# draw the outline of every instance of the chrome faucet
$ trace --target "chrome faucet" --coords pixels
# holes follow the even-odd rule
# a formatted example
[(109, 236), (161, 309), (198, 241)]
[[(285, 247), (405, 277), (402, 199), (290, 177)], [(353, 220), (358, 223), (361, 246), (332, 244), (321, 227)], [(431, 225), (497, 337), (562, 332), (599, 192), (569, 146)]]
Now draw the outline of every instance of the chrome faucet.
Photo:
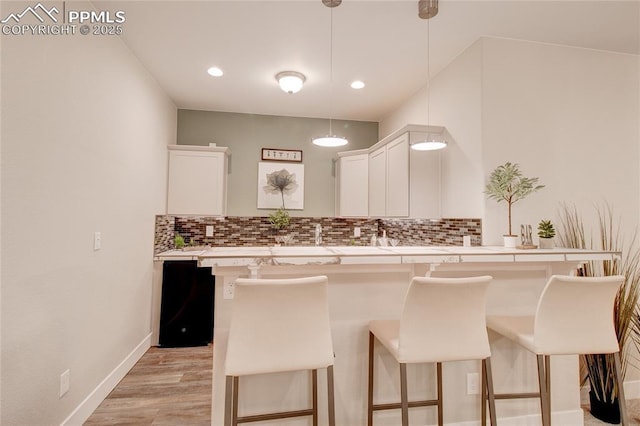
[(315, 228), (315, 244), (316, 246), (320, 246), (322, 243), (322, 228), (320, 224), (318, 223)]

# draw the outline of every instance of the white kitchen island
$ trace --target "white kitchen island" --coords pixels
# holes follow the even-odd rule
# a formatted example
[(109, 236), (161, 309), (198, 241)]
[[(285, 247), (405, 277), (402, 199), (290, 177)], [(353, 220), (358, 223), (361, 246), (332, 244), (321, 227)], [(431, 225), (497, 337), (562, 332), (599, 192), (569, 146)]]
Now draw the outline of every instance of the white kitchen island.
[[(495, 277), (489, 289), (487, 310), (488, 314), (529, 314), (534, 312), (538, 297), (549, 276), (553, 274), (572, 274), (583, 261), (613, 259), (618, 253), (573, 249), (521, 250), (498, 247), (219, 247), (197, 252), (168, 251), (155, 256), (157, 261), (188, 257), (199, 261), (202, 266), (211, 266), (216, 277), (212, 425), (223, 425), (224, 403), (224, 363), (234, 281), (239, 277), (282, 277), (327, 275), (329, 279), (329, 305), (335, 354), (336, 421), (341, 426), (366, 426), (368, 321), (375, 319), (399, 318), (410, 277), (417, 275), (460, 276), (487, 274)], [(241, 378), (240, 414), (253, 414), (272, 409), (274, 405), (286, 401), (279, 409), (296, 409), (307, 405), (310, 399), (308, 373), (297, 372)], [(443, 364), (444, 419), (447, 424), (479, 424), (480, 394), (468, 393), (467, 382), (480, 372), (480, 362), (470, 361)], [(506, 340), (490, 334), (494, 380), (496, 393), (537, 389), (535, 357)], [(552, 400), (553, 424), (582, 425), (577, 356), (564, 356), (552, 358)], [(399, 401), (398, 367), (394, 360), (382, 351), (377, 351), (377, 380), (375, 402)], [(532, 424), (532, 417), (539, 416), (539, 402), (535, 400), (497, 401), (498, 420), (511, 424)], [(409, 366), (409, 398), (432, 397), (435, 393), (433, 365)], [(437, 424), (434, 408), (420, 408), (410, 410), (410, 425)], [(375, 412), (375, 425), (399, 425), (399, 410)], [(322, 371), (319, 375), (320, 391), (321, 425), (326, 424), (325, 375)], [(259, 423), (265, 425), (308, 425), (308, 419)], [(426, 379), (430, 389), (424, 391)]]

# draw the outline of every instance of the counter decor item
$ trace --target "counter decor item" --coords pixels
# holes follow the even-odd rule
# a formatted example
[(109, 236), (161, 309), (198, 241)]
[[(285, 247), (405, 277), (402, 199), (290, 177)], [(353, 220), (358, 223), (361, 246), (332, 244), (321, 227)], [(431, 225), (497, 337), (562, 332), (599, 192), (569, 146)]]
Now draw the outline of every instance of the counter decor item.
[(183, 238), (180, 234), (176, 233), (174, 239), (174, 244), (176, 249), (181, 249), (185, 246), (185, 242), (184, 237)]
[(544, 188), (544, 185), (538, 185), (538, 178), (528, 178), (523, 176), (518, 164), (508, 162), (497, 167), (492, 172), (486, 185), (484, 193), (488, 195), (488, 198), (494, 199), (498, 202), (505, 201), (508, 206), (508, 234), (504, 234), (504, 247), (515, 248), (518, 236), (512, 233), (512, 205), (516, 202), (523, 199), (530, 194)]
[(532, 237), (532, 229), (531, 225), (527, 224), (528, 225), (520, 224), (520, 241), (521, 241), (520, 245), (517, 245), (516, 248), (521, 249), (534, 249), (538, 247), (533, 244)]
[[(631, 352), (640, 342), (640, 312), (638, 306), (640, 298), (640, 251), (635, 233), (630, 241), (622, 241), (621, 236), (620, 225), (614, 221), (611, 206), (598, 207), (598, 234), (590, 240), (585, 237), (583, 221), (575, 206), (570, 207), (562, 203), (560, 214), (560, 225), (558, 233), (559, 242), (562, 247), (583, 249), (593, 247), (593, 241), (599, 241), (602, 249), (621, 252), (621, 257), (606, 261), (588, 261), (578, 271), (579, 275), (592, 276), (624, 275), (625, 279), (617, 295), (614, 313), (614, 322), (621, 354), (623, 375), (624, 376), (628, 366), (639, 367), (631, 362), (633, 356)], [(612, 355), (584, 355), (583, 359), (585, 368), (583, 372), (583, 384), (589, 381), (590, 389), (591, 415), (608, 423), (620, 423), (620, 416), (617, 391), (614, 374), (614, 361)]]
[(550, 249), (555, 247), (554, 239), (556, 232), (553, 223), (549, 220), (541, 220), (538, 224), (538, 228), (539, 245), (541, 249)]
[(290, 223), (291, 218), (287, 210), (283, 207), (278, 209), (273, 213), (269, 214), (269, 221), (273, 229), (278, 230), (286, 228)]

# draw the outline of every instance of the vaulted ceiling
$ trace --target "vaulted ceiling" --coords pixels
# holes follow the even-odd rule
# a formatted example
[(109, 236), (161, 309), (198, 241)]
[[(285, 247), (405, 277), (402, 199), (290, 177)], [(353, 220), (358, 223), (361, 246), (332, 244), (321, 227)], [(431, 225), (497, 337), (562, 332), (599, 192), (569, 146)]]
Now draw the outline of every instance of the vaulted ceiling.
[[(393, 0), (385, 1), (344, 0), (340, 6), (332, 9), (323, 5), (321, 0), (257, 1), (92, 1), (97, 10), (123, 10), (126, 14), (123, 37), (125, 43), (154, 77), (179, 108), (307, 117), (328, 117), (372, 121), (378, 121), (422, 87), (427, 82), (427, 64), (432, 77), (481, 36), (501, 37), (611, 51), (636, 55), (640, 53), (640, 2), (636, 0), (624, 1), (525, 1), (439, 0), (439, 14), (428, 21), (418, 18), (418, 1)], [(287, 94), (280, 90), (274, 75), (283, 70), (293, 70), (305, 74), (307, 81), (298, 94)], [(210, 66), (219, 66), (225, 75), (218, 78), (210, 77), (206, 71)], [(365, 89), (353, 90), (349, 85), (356, 78), (366, 83)]]

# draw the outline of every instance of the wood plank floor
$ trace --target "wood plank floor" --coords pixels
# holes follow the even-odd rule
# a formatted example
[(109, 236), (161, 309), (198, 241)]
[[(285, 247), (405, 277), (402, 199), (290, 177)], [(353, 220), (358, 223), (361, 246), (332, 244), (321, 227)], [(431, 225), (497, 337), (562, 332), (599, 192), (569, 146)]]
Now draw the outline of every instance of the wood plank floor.
[[(212, 345), (188, 348), (150, 348), (140, 360), (96, 410), (85, 423), (86, 426), (105, 425), (134, 425), (138, 426), (149, 425), (210, 425), (211, 419), (212, 384)], [(627, 401), (633, 425), (640, 425), (640, 399)], [(588, 406), (584, 406), (585, 426), (598, 426), (607, 424), (592, 417), (588, 411)]]
[(150, 348), (110, 394), (101, 404), (84, 424), (88, 426), (95, 425), (211, 425), (211, 419), (213, 346), (187, 348)]

